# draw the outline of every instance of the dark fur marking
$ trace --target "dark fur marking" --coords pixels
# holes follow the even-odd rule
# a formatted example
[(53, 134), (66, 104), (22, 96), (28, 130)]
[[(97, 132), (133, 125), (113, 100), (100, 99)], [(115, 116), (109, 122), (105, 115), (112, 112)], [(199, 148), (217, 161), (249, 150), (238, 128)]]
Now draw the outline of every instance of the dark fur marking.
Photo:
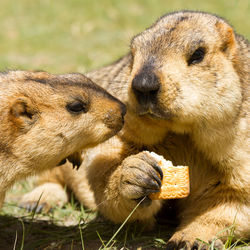
[(186, 20), (190, 19), (186, 16), (182, 17), (179, 19), (179, 22), (181, 22), (185, 20)]
[(218, 187), (221, 183), (220, 181), (218, 182), (214, 185), (214, 188)]
[(44, 84), (47, 84), (47, 79), (43, 78), (37, 78), (29, 76), (28, 75), (25, 79), (25, 81), (31, 81)]
[(5, 154), (8, 155), (12, 155), (12, 151), (10, 147), (5, 143), (0, 141), (0, 152)]
[(189, 19), (189, 17), (187, 16), (183, 16), (179, 18), (178, 18), (176, 23), (175, 24), (173, 28), (175, 28), (182, 22)]
[(170, 33), (174, 31), (176, 28), (177, 27), (172, 27), (168, 32)]

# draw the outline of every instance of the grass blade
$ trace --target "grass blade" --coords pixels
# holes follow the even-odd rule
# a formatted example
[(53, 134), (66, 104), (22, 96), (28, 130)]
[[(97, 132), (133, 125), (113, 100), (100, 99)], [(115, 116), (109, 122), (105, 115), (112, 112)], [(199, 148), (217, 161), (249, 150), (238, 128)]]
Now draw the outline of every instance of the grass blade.
[(80, 233), (81, 242), (82, 250), (86, 249), (84, 248), (84, 244), (82, 232), (81, 225), (79, 221), (79, 226), (78, 224)]
[(105, 248), (109, 248), (108, 247), (113, 240), (120, 231), (124, 226), (129, 219), (137, 208), (138, 208), (141, 203), (145, 200), (146, 196), (135, 206), (135, 207), (131, 212), (126, 219), (118, 229), (108, 242), (105, 247)]
[(22, 240), (20, 250), (23, 250), (24, 246), (25, 232), (25, 227), (22, 219), (20, 217), (19, 221), (21, 222), (22, 226), (22, 233), (23, 231), (22, 236)]

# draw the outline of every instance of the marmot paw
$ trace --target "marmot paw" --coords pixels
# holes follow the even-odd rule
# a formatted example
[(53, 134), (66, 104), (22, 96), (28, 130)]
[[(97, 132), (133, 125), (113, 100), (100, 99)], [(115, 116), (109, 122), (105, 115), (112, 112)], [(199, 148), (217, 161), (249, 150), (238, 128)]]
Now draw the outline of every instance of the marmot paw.
[(138, 154), (130, 156), (125, 159), (122, 164), (122, 169), (120, 187), (120, 192), (122, 196), (133, 201), (138, 202), (140, 201), (142, 197), (146, 197), (141, 205), (148, 206), (152, 203), (151, 199), (147, 197), (150, 193), (154, 193), (159, 191), (161, 186), (161, 182), (163, 175), (162, 171), (156, 160), (147, 152), (142, 152)]
[(30, 211), (37, 210), (34, 212), (38, 213), (43, 212), (49, 212), (52, 207), (57, 206), (61, 207), (68, 201), (68, 197), (66, 192), (62, 186), (58, 184), (54, 183), (44, 183), (44, 184), (37, 187), (35, 189), (28, 193), (23, 196), (20, 201), (19, 206), (26, 209), (26, 210)]

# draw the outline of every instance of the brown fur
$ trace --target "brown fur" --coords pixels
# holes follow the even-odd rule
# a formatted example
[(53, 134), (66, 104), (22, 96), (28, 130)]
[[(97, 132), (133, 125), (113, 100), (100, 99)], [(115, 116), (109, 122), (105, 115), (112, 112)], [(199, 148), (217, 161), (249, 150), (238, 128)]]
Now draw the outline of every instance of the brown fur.
[[(250, 46), (247, 40), (236, 34), (231, 26), (224, 20), (211, 14), (187, 11), (172, 13), (161, 18), (152, 26), (134, 38), (131, 43), (131, 52), (113, 64), (87, 74), (126, 104), (128, 111), (125, 117), (125, 126), (119, 134), (93, 149), (86, 152), (84, 162), (78, 174), (68, 168), (61, 168), (71, 176), (63, 181), (72, 188), (81, 202), (91, 207), (97, 204), (99, 212), (116, 223), (122, 223), (142, 196), (147, 195), (154, 186), (155, 172), (154, 163), (142, 150), (147, 150), (156, 152), (177, 165), (186, 165), (190, 166), (191, 192), (189, 197), (176, 201), (180, 225), (169, 241), (169, 249), (179, 248), (185, 245), (189, 248), (198, 244), (196, 238), (208, 241), (221, 236), (225, 236), (228, 232), (222, 230), (235, 223), (235, 235), (239, 238), (250, 238), (250, 216), (249, 135), (249, 91), (250, 69)], [(144, 70), (150, 75), (155, 75), (160, 83), (160, 88), (157, 94), (157, 101), (149, 107), (140, 105), (132, 88), (132, 82)], [(133, 215), (129, 221), (139, 220), (150, 225), (154, 224), (154, 216), (165, 202), (146, 199)], [(201, 47), (205, 49), (204, 59), (197, 63), (188, 63), (194, 52)], [(81, 188), (87, 179), (92, 191)], [(221, 248), (220, 241), (217, 246)]]
[[(84, 148), (96, 145), (111, 137), (122, 128), (125, 106), (119, 101), (110, 95), (104, 90), (96, 85), (84, 76), (79, 74), (57, 75), (53, 75), (43, 72), (11, 71), (7, 73), (0, 73), (0, 121), (1, 125), (0, 132), (0, 208), (1, 206), (7, 189), (17, 180), (24, 177), (53, 167), (60, 163), (63, 159), (71, 155), (71, 160), (74, 161), (77, 157), (76, 152)], [(87, 104), (86, 110), (78, 113), (73, 113), (68, 110), (67, 105), (76, 101)]]

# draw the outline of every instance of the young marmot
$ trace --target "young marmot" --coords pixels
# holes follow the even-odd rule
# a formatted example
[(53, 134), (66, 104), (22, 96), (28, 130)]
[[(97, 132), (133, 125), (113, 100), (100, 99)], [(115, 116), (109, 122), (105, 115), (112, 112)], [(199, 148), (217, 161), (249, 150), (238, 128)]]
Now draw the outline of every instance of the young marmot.
[[(248, 41), (236, 33), (226, 21), (212, 14), (188, 11), (166, 14), (149, 28), (133, 38), (129, 54), (113, 64), (93, 72), (88, 75), (126, 104), (128, 111), (126, 115), (124, 127), (118, 135), (92, 150), (86, 152), (84, 162), (80, 172), (74, 175), (70, 168), (62, 168), (65, 183), (73, 189), (80, 201), (91, 206), (98, 204), (98, 210), (107, 218), (117, 223), (123, 222), (141, 198), (159, 190), (161, 181), (157, 172), (161, 172), (156, 162), (144, 150), (152, 151), (172, 161), (174, 165), (184, 165), (190, 167), (190, 196), (184, 199), (176, 200), (177, 212), (181, 223), (168, 243), (169, 249), (177, 249), (185, 246), (189, 249), (200, 244), (197, 238), (208, 241), (228, 235), (227, 227), (234, 225), (235, 229), (234, 233), (237, 238), (250, 238), (250, 203), (249, 110), (250, 50)], [(130, 218), (131, 222), (136, 220), (151, 224), (154, 222), (154, 217), (161, 208), (168, 214), (168, 209), (163, 207), (164, 201), (152, 201), (147, 198)], [(90, 189), (83, 188), (81, 181), (87, 178)], [(217, 241), (217, 247), (221, 248), (221, 242)]]
[(125, 107), (122, 103), (84, 76), (80, 74), (54, 75), (43, 72), (12, 71), (5, 73), (0, 73), (0, 147), (0, 208), (3, 202), (6, 190), (17, 180), (26, 176), (54, 167), (67, 157), (84, 148), (94, 146), (116, 134), (123, 127), (123, 117), (125, 113)]

